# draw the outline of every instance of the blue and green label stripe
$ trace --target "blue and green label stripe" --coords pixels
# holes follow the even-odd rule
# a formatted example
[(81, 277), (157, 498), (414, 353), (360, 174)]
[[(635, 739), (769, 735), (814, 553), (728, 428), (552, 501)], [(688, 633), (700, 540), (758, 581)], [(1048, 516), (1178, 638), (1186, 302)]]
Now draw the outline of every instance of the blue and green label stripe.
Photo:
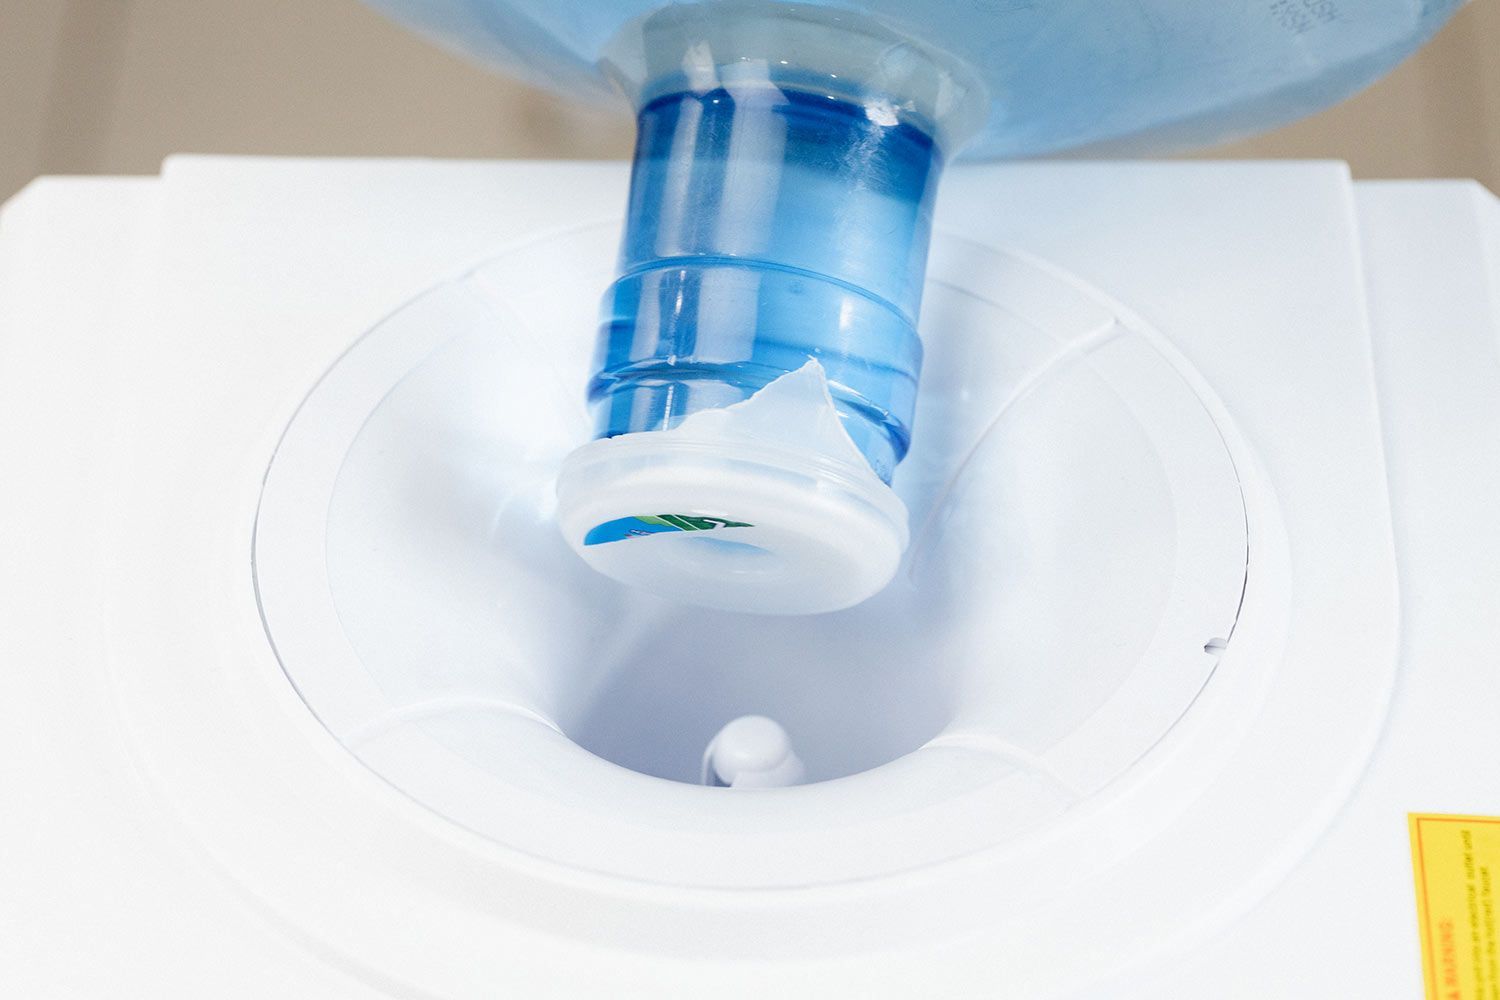
[(584, 545), (594, 545), (665, 532), (714, 530), (726, 528), (749, 527), (754, 525), (722, 518), (677, 514), (659, 514), (624, 517), (599, 524), (590, 530), (584, 540)]

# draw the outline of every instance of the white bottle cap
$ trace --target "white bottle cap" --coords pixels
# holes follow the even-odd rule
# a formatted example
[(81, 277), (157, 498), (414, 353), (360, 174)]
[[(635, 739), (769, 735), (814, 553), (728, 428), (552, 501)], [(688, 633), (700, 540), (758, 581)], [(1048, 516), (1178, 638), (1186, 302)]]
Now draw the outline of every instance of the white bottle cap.
[(734, 406), (692, 414), (675, 429), (628, 434), (592, 442), (569, 455), (558, 478), (558, 522), (569, 544), (596, 570), (619, 581), (685, 602), (732, 611), (774, 614), (811, 614), (851, 607), (878, 592), (893, 578), (908, 541), (907, 510), (892, 490), (876, 476), (841, 424), (820, 365), (810, 362)]

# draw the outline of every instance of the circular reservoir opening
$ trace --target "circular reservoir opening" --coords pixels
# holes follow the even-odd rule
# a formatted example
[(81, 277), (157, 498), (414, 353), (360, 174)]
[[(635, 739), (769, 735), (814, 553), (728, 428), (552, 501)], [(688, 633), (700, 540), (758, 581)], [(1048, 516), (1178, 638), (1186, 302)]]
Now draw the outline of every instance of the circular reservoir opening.
[[(1016, 256), (938, 237), (923, 308), (927, 358), (912, 450), (893, 483), (911, 512), (912, 543), (898, 580), (871, 601), (839, 613), (804, 617), (749, 616), (689, 607), (627, 589), (590, 571), (565, 545), (552, 522), (553, 482), (560, 461), (590, 433), (581, 395), (593, 339), (592, 295), (609, 280), (616, 229), (604, 225), (548, 238), (421, 296), (370, 331), (326, 373), (294, 418), (270, 466), (256, 523), (254, 573), (267, 630), (289, 679), (329, 731), (367, 765), (415, 800), (492, 839), (561, 862), (654, 878), (667, 868), (726, 876), (723, 859), (748, 850), (734, 877), (748, 884), (850, 875), (849, 837), (860, 841), (864, 875), (954, 855), (1032, 832), (1143, 761), (1205, 689), (1235, 621), (1246, 570), (1246, 531), (1238, 479), (1214, 422), (1158, 337), (1120, 318), (1107, 300)], [(704, 748), (728, 722), (761, 715), (781, 726), (805, 769), (798, 788), (743, 790), (703, 787)], [(775, 572), (775, 556), (735, 540), (700, 536), (690, 549), (748, 572)], [(987, 824), (932, 821), (920, 838), (889, 824), (890, 816), (950, 807)], [(636, 854), (609, 830), (656, 831)], [(689, 828), (705, 838), (679, 844), (671, 837)]]

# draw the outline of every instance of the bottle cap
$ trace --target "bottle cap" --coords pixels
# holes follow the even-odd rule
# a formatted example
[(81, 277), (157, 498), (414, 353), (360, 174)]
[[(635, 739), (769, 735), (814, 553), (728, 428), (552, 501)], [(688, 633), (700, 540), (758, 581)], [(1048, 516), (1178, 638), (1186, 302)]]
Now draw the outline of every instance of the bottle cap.
[(841, 424), (820, 365), (815, 361), (778, 379), (741, 404), (693, 413), (674, 429), (626, 434), (589, 443), (568, 457), (558, 478), (558, 522), (570, 546), (596, 570), (621, 582), (688, 603), (732, 611), (772, 614), (811, 614), (848, 608), (879, 592), (894, 576), (908, 541), (907, 512), (899, 498), (872, 470)]

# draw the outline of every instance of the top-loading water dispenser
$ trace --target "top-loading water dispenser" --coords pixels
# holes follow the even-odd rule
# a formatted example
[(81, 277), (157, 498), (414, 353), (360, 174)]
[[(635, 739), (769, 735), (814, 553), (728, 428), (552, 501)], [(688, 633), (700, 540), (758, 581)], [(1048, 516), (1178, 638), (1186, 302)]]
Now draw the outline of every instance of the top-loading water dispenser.
[[(786, 11), (837, 60), (889, 53), (888, 77), (948, 81), (885, 106), (862, 81), (780, 90), (781, 69), (723, 67), (720, 44), (679, 46), (702, 86), (638, 92), (645, 163), (597, 164), (174, 158), (154, 180), (42, 182), (9, 206), (0, 227), (0, 458), (25, 475), (0, 500), (15, 533), (0, 582), (17, 617), (0, 642), (16, 672), (5, 712), (7, 797), (33, 826), (0, 835), (27, 873), (0, 895), (25, 991), (473, 997), (520, 994), (1141, 996), (1370, 994), (1422, 980), (1406, 813), (1492, 814), (1497, 746), (1484, 665), (1500, 540), (1483, 505), (1495, 482), (1497, 207), (1475, 187), (1356, 184), (1338, 163), (977, 163), (934, 161), (948, 126), (980, 158), (1110, 143), (1202, 141), (1297, 114), (1380, 72), (1445, 13), (1311, 3), (1236, 9), (1013, 3), (935, 5), (921, 17), (884, 6), (442, 4), (400, 7), (487, 58), (507, 47), (572, 91), (660, 79), (647, 38), (703, 28), (704, 13)], [(58, 927), (107, 927), (88, 964)], [(789, 180), (818, 150), (842, 150), (838, 171)], [(780, 38), (784, 26), (745, 19), (736, 39)], [(712, 343), (712, 366), (661, 349)], [(684, 482), (713, 502), (670, 501)]]

